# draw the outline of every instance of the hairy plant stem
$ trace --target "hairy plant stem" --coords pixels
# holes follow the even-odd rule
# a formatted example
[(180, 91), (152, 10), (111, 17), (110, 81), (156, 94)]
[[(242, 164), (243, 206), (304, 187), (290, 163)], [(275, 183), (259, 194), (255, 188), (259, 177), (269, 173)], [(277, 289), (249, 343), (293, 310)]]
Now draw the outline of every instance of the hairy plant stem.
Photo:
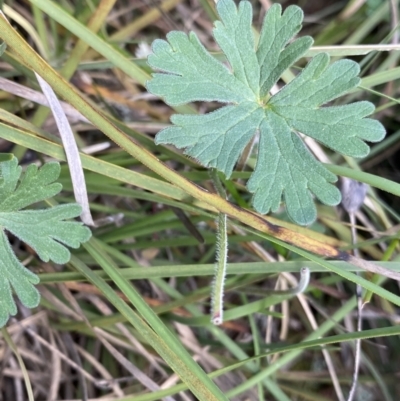
[[(223, 308), (224, 286), (227, 267), (228, 238), (227, 233), (227, 215), (219, 212), (217, 222), (217, 234), (216, 257), (215, 273), (212, 287), (211, 308), (211, 322), (216, 325), (219, 325), (223, 323)], [(270, 293), (273, 295), (296, 295), (305, 291), (308, 285), (310, 278), (310, 272), (309, 268), (305, 267), (300, 270), (300, 278), (297, 286), (288, 290), (280, 291), (264, 291), (264, 293)], [(210, 169), (210, 177), (212, 178), (213, 184), (219, 196), (226, 199), (226, 192), (218, 175), (218, 171), (215, 169)]]
[[(216, 255), (215, 275), (212, 286), (211, 309), (211, 322), (216, 325), (222, 324), (223, 320), (223, 306), (224, 288), (227, 263), (228, 242), (227, 229), (227, 215), (223, 213), (218, 213)], [(226, 199), (226, 192), (219, 177), (216, 169), (211, 169), (210, 174), (215, 188), (219, 196)]]

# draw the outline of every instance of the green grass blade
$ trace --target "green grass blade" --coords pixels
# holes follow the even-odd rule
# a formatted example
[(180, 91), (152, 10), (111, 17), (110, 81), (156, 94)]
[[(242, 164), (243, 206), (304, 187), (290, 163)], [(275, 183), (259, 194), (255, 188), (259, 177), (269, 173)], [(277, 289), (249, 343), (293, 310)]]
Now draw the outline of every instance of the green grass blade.
[(220, 389), (212, 382), (201, 368), (192, 358), (180, 342), (153, 311), (136, 291), (126, 278), (122, 276), (119, 268), (107, 254), (103, 251), (101, 243), (94, 238), (84, 245), (86, 249), (112, 280), (120, 289), (138, 311), (142, 317), (135, 319), (135, 328), (143, 327), (142, 318), (151, 326), (158, 338), (153, 341), (149, 341), (152, 345), (188, 386), (191, 391), (201, 400), (207, 401), (228, 400)]

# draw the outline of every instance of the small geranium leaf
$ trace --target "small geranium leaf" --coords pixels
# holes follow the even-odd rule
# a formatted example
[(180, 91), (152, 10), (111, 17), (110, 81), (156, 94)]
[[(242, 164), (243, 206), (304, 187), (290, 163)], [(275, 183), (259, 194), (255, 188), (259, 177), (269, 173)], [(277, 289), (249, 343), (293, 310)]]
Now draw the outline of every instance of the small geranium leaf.
[(248, 189), (254, 193), (253, 205), (260, 214), (278, 210), (283, 196), (290, 217), (299, 224), (308, 225), (317, 218), (313, 195), (327, 205), (337, 205), (341, 198), (340, 191), (332, 184), (338, 179), (313, 157), (301, 139), (300, 134), (308, 135), (330, 148), (343, 154), (355, 157), (365, 156), (370, 149), (363, 141), (375, 142), (384, 138), (385, 130), (379, 122), (365, 117), (373, 113), (374, 105), (364, 101), (340, 106), (320, 107), (358, 86), (359, 64), (349, 60), (341, 60), (330, 64), (330, 57), (324, 53), (316, 55), (297, 77), (272, 97), (269, 93), (284, 71), (300, 58), (314, 42), (311, 37), (292, 39), (300, 30), (303, 17), (302, 9), (290, 5), (283, 14), (280, 5), (274, 4), (266, 14), (257, 44), (252, 31), (252, 10), (250, 2), (242, 1), (237, 8), (233, 0), (219, 0), (216, 7), (221, 20), (215, 22), (214, 37), (230, 64), (230, 69), (210, 55), (194, 33), (170, 32), (166, 40), (156, 40), (153, 44), (153, 52), (148, 59), (150, 66), (159, 71), (147, 85), (149, 91), (163, 98), (168, 104), (177, 105), (195, 101), (217, 101), (226, 105), (205, 115), (174, 115), (171, 119), (173, 125), (157, 133), (156, 144), (173, 144), (205, 166), (217, 168), (229, 177), (242, 151), (257, 132), (260, 136), (256, 169), (248, 182)]
[(22, 168), (18, 164), (18, 160), (14, 157), (10, 162), (1, 164), (0, 193), (0, 211), (5, 212), (10, 212), (19, 210), (29, 205), (49, 198), (59, 193), (62, 188), (61, 184), (54, 182), (59, 176), (60, 172), (60, 167), (59, 163), (55, 162), (48, 163), (39, 169), (35, 164), (29, 165), (21, 179)]
[(13, 289), (23, 305), (32, 308), (38, 306), (40, 295), (34, 285), (39, 283), (38, 277), (23, 266), (16, 257), (9, 242), (6, 231), (11, 233), (31, 247), (44, 262), (51, 260), (57, 263), (68, 263), (71, 254), (65, 245), (76, 248), (91, 237), (91, 231), (81, 223), (74, 221), (63, 221), (79, 216), (82, 208), (77, 204), (67, 204), (41, 210), (19, 210), (22, 208), (55, 195), (61, 191), (62, 185), (54, 182), (59, 177), (60, 167), (58, 163), (48, 163), (39, 169), (34, 165), (30, 165), (21, 177), (22, 170), (16, 158), (0, 163), (0, 252), (1, 256), (0, 261), (0, 327), (5, 325), (9, 317), (16, 314), (17, 310), (12, 294)]
[(3, 327), (7, 322), (9, 318), (17, 313), (17, 309), (12, 294), (12, 288), (24, 306), (31, 308), (38, 306), (40, 299), (40, 294), (34, 285), (39, 283), (39, 279), (37, 275), (33, 273), (22, 265), (15, 255), (10, 245), (5, 233), (2, 229), (0, 232), (0, 247), (2, 255), (0, 259), (0, 327)]
[(81, 212), (81, 206), (77, 204), (65, 204), (42, 210), (28, 210), (13, 212), (0, 212), (0, 225), (33, 248), (41, 259), (47, 263), (50, 259), (56, 263), (64, 264), (68, 262), (70, 258), (70, 252), (63, 244), (73, 248), (78, 248), (81, 243), (89, 239), (91, 234), (89, 229), (76, 221), (62, 221), (64, 220), (79, 216)]

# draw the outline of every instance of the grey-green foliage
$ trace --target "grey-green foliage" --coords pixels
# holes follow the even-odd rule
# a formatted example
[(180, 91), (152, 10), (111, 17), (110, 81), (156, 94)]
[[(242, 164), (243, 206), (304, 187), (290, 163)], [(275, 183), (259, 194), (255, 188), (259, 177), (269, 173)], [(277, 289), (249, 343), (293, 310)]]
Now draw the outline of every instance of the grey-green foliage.
[(173, 125), (159, 132), (156, 138), (156, 144), (173, 144), (205, 166), (217, 168), (229, 177), (242, 151), (256, 133), (260, 133), (258, 157), (255, 169), (247, 185), (250, 192), (254, 193), (253, 205), (260, 214), (278, 210), (283, 194), (289, 216), (298, 224), (307, 225), (316, 219), (316, 211), (312, 194), (327, 205), (337, 205), (341, 198), (340, 191), (332, 184), (338, 179), (313, 157), (298, 134), (306, 134), (332, 149), (348, 156), (363, 157), (370, 151), (364, 140), (375, 142), (384, 138), (385, 130), (379, 122), (365, 117), (373, 113), (374, 107), (370, 102), (363, 101), (341, 106), (321, 107), (360, 84), (358, 63), (348, 60), (341, 60), (331, 64), (328, 54), (322, 53), (314, 57), (297, 77), (272, 97), (269, 93), (284, 71), (303, 55), (313, 43), (312, 37), (302, 37), (289, 42), (300, 30), (303, 17), (302, 10), (296, 6), (289, 6), (282, 15), (281, 5), (274, 4), (266, 14), (257, 45), (252, 34), (252, 8), (249, 2), (241, 1), (238, 8), (232, 0), (218, 0), (217, 8), (221, 21), (215, 22), (214, 37), (230, 64), (230, 69), (210, 55), (193, 32), (188, 35), (182, 32), (173, 31), (167, 35), (168, 41), (155, 40), (148, 61), (151, 67), (160, 71), (147, 84), (147, 90), (163, 98), (170, 106), (196, 101), (216, 101), (228, 104), (206, 115), (174, 115), (171, 119)]
[(55, 162), (46, 164), (39, 169), (36, 165), (30, 165), (21, 177), (22, 170), (15, 157), (11, 160), (0, 163), (0, 307), (0, 328), (5, 325), (10, 315), (15, 315), (17, 311), (12, 294), (12, 288), (24, 306), (32, 308), (37, 306), (41, 296), (33, 284), (38, 284), (39, 280), (37, 276), (22, 265), (12, 249), (5, 231), (8, 231), (34, 249), (42, 260), (46, 262), (50, 260), (60, 264), (67, 263), (70, 258), (70, 252), (64, 245), (77, 248), (91, 237), (90, 230), (77, 221), (63, 221), (80, 215), (81, 207), (77, 204), (66, 204), (40, 210), (33, 209), (27, 210), (22, 209), (35, 203), (49, 198), (59, 193), (63, 187), (54, 181), (58, 179), (60, 172), (60, 164)]

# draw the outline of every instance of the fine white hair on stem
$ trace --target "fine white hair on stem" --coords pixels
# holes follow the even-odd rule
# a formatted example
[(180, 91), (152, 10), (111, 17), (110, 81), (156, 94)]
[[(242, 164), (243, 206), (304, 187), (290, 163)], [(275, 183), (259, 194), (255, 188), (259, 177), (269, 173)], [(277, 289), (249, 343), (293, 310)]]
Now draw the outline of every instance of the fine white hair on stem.
[[(227, 224), (227, 215), (220, 212), (218, 216), (217, 233), (216, 256), (215, 274), (212, 286), (211, 307), (211, 322), (216, 325), (222, 324), (223, 320), (223, 308), (224, 288), (226, 272), (228, 247)], [(226, 193), (220, 180), (217, 170), (211, 168), (210, 175), (217, 192), (222, 198), (226, 199)]]
[(227, 233), (227, 215), (220, 213), (218, 217), (217, 251), (217, 259), (215, 267), (215, 273), (214, 277), (211, 301), (211, 322), (216, 325), (222, 324), (223, 320), (223, 305), (224, 289), (227, 261), (228, 244)]

